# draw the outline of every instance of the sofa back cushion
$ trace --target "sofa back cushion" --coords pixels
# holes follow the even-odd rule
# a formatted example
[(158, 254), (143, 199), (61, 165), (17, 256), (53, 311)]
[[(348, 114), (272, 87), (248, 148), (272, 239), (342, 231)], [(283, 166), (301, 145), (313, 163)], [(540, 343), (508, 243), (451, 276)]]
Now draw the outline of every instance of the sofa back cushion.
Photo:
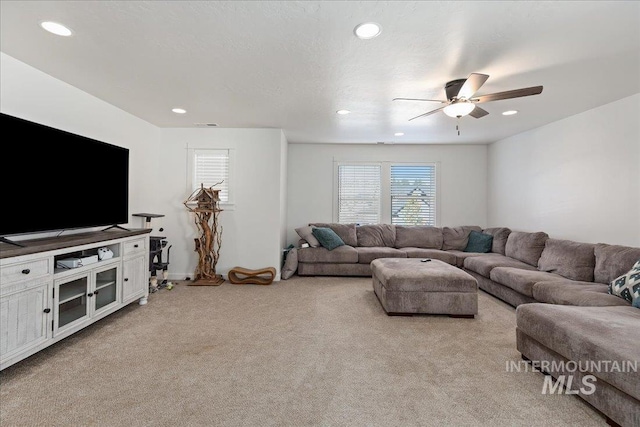
[(357, 242), (357, 246), (362, 247), (394, 247), (396, 239), (396, 230), (394, 225), (388, 224), (373, 224), (369, 225), (356, 226)]
[(357, 246), (356, 224), (323, 223), (310, 223), (309, 225), (313, 227), (329, 228), (332, 230), (341, 238), (345, 245), (353, 246), (353, 247)]
[(428, 226), (395, 226), (396, 230), (395, 248), (414, 247), (428, 249), (441, 249), (443, 244), (443, 233), (441, 228)]
[(581, 243), (572, 241), (549, 238), (546, 243), (538, 262), (538, 269), (541, 271), (555, 273), (572, 280), (581, 281), (592, 282), (594, 278), (595, 259), (594, 248), (595, 244)]
[(612, 281), (632, 268), (632, 267), (640, 258), (640, 248), (599, 243), (594, 246), (595, 258), (594, 281), (601, 283), (608, 284)]
[(475, 226), (460, 226), (456, 227), (443, 227), (442, 231), (443, 235), (443, 243), (442, 250), (459, 250), (463, 251), (467, 247), (469, 235), (472, 230), (480, 232), (482, 231), (481, 227)]
[(508, 237), (511, 232), (511, 229), (504, 227), (495, 227), (493, 228), (487, 228), (482, 231), (485, 234), (489, 234), (493, 236), (492, 248), (491, 252), (500, 254), (505, 255), (505, 248)]
[(546, 242), (549, 236), (544, 232), (525, 232), (513, 231), (509, 234), (505, 248), (505, 255), (533, 266), (538, 267), (538, 261), (545, 247)]

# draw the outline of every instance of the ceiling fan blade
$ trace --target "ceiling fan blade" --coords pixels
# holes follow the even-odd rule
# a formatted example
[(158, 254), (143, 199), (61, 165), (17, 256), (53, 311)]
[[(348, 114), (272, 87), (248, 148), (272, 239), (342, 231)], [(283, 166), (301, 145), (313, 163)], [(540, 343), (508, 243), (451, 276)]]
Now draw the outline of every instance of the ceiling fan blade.
[(446, 101), (440, 100), (423, 99), (407, 98), (395, 98), (391, 101), (399, 101), (397, 100), (406, 101), (426, 101), (431, 102), (446, 103)]
[(468, 99), (472, 97), (479, 89), (485, 82), (490, 76), (482, 74), (476, 73), (472, 73), (466, 80), (460, 89), (457, 95), (457, 98), (463, 98)]
[(485, 116), (489, 114), (486, 110), (483, 109), (476, 105), (474, 109), (469, 115), (477, 119)]
[(519, 89), (495, 93), (493, 94), (483, 95), (472, 99), (473, 102), (480, 103), (501, 100), (522, 97), (540, 94), (543, 90), (543, 86), (536, 86), (532, 87)]
[(411, 121), (418, 118), (423, 117), (434, 114), (435, 113), (440, 111), (445, 108), (444, 107), (440, 107), (440, 108), (430, 111), (409, 119), (409, 121)]

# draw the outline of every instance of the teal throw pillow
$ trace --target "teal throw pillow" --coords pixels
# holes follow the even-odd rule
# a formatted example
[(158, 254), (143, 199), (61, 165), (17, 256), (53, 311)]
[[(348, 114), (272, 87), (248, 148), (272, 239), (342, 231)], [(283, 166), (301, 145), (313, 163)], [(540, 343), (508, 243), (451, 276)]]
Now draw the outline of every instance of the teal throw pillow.
[(640, 298), (639, 298), (635, 300), (633, 304), (633, 307), (639, 308), (640, 310)]
[(332, 250), (340, 246), (345, 245), (344, 241), (330, 228), (320, 227), (313, 227), (312, 232), (313, 236), (318, 240), (322, 247)]
[(485, 253), (491, 252), (493, 240), (493, 236), (473, 230), (470, 233), (467, 246), (465, 247), (464, 252)]

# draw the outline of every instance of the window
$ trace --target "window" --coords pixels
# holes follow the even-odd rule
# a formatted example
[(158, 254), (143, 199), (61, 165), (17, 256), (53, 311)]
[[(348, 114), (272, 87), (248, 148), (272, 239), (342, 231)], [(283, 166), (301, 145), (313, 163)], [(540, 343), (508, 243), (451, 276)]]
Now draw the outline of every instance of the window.
[(390, 165), (391, 223), (397, 225), (422, 225), (435, 226), (436, 214), (435, 208), (436, 196), (435, 165)]
[(380, 165), (362, 164), (347, 164), (338, 166), (338, 223), (379, 223), (381, 219), (380, 198), (380, 193), (381, 169)]
[(232, 204), (232, 185), (232, 150), (224, 149), (189, 149), (190, 173), (190, 191), (192, 192), (199, 189), (203, 184), (205, 188), (212, 187), (220, 190), (220, 202), (223, 204)]
[(399, 225), (422, 225), (435, 226), (437, 222), (437, 171), (436, 164), (409, 164), (385, 162), (371, 163), (336, 163), (336, 172), (334, 220), (339, 223), (352, 223), (361, 224), (384, 223)]

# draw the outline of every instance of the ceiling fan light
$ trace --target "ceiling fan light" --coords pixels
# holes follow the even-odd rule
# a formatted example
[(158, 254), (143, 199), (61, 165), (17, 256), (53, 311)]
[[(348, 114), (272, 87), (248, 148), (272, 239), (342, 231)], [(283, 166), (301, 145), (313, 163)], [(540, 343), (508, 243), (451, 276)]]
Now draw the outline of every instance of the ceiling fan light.
[(460, 117), (465, 116), (469, 114), (474, 110), (475, 106), (472, 102), (456, 102), (458, 103), (453, 103), (447, 106), (442, 111), (447, 115), (451, 117)]

